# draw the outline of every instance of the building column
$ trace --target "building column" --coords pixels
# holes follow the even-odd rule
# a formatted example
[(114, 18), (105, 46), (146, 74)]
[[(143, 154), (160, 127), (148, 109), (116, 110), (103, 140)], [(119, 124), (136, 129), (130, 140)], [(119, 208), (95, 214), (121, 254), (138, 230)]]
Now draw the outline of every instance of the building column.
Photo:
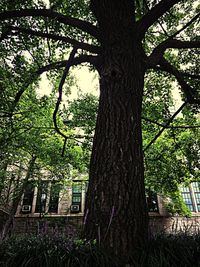
[(17, 210), (15, 214), (16, 215), (20, 215), (22, 207), (23, 199), (24, 195), (23, 193), (21, 199), (17, 208)]
[(165, 202), (164, 197), (158, 194), (157, 195), (157, 201), (158, 207), (158, 211), (161, 216), (167, 216), (168, 214), (168, 212), (165, 206)]
[(86, 192), (86, 187), (85, 183), (82, 183), (81, 199), (81, 212), (84, 213), (85, 206)]
[(194, 187), (190, 184), (189, 186), (191, 197), (194, 210), (194, 212), (198, 212), (198, 209), (197, 204), (195, 200), (195, 194), (193, 188)]
[(49, 208), (50, 199), (51, 189), (51, 182), (49, 182), (47, 188), (46, 198), (45, 209), (45, 213), (47, 213)]
[(38, 187), (34, 187), (34, 191), (32, 205), (31, 213), (34, 214), (35, 213), (36, 205), (38, 191)]

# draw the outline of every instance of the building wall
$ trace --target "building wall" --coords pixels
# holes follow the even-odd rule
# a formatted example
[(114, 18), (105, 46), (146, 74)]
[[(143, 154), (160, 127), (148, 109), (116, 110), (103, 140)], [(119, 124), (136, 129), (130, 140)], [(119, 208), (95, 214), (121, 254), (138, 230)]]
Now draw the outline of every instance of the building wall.
[(81, 185), (81, 191), (80, 193), (81, 197), (80, 208), (80, 212), (75, 212), (71, 211), (73, 193), (72, 190), (72, 185), (66, 186), (65, 186), (60, 190), (57, 211), (55, 212), (48, 212), (49, 202), (50, 202), (51, 190), (51, 182), (49, 182), (48, 187), (48, 193), (46, 194), (46, 198), (45, 211), (41, 212), (37, 212), (36, 207), (37, 199), (39, 196), (39, 190), (37, 186), (34, 187), (33, 199), (32, 201), (31, 210), (27, 212), (22, 212), (24, 195), (23, 195), (20, 203), (17, 208), (16, 217), (42, 217), (44, 214), (50, 216), (48, 217), (57, 216), (61, 216), (77, 214), (82, 215), (84, 211), (86, 190), (86, 184), (84, 181)]
[[(82, 204), (81, 212), (76, 213), (72, 213), (70, 209), (72, 202), (72, 186), (67, 186), (59, 194), (58, 213), (50, 213), (42, 214), (34, 212), (35, 208), (38, 190), (35, 186), (34, 192), (33, 203), (32, 208), (30, 213), (21, 213), (21, 203), (18, 207), (14, 222), (13, 229), (13, 233), (42, 233), (40, 232), (48, 231), (52, 233), (57, 231), (67, 233), (72, 228), (74, 229), (82, 227), (83, 214), (85, 201), (85, 185), (82, 189), (82, 199), (81, 206)], [(188, 218), (180, 216), (170, 217), (165, 207), (165, 199), (161, 196), (157, 194), (158, 206), (158, 212), (149, 212), (149, 231), (150, 235), (155, 235), (159, 233), (170, 233), (175, 234), (180, 232), (189, 233), (198, 233), (200, 229), (200, 214), (194, 212), (192, 218)]]
[[(52, 233), (56, 232), (63, 233), (67, 233), (73, 229), (80, 229), (82, 226), (83, 214), (73, 214), (75, 215), (49, 216), (41, 218), (35, 217), (15, 217), (13, 228), (13, 233), (17, 234), (22, 233), (36, 233), (36, 234), (49, 232)], [(182, 233), (193, 234), (199, 234), (200, 230), (200, 216), (194, 216), (190, 218), (179, 216), (168, 217), (164, 216), (149, 214), (149, 232), (150, 236), (154, 236), (161, 233), (174, 234)]]
[(174, 234), (184, 233), (185, 234), (199, 234), (200, 230), (200, 215), (195, 215), (190, 218), (188, 218), (181, 216), (168, 216), (170, 217), (162, 216), (151, 216), (149, 222), (149, 231), (150, 235), (153, 235), (161, 233)]

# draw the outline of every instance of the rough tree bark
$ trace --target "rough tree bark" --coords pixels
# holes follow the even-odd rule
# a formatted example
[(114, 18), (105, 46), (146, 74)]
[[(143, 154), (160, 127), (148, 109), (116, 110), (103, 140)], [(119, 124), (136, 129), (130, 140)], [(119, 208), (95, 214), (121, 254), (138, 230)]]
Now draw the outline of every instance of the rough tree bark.
[(147, 239), (147, 213), (144, 188), (144, 177), (141, 126), (141, 112), (145, 70), (143, 59), (144, 54), (140, 43), (137, 39), (137, 35), (134, 31), (132, 23), (133, 7), (129, 5), (129, 1), (101, 1), (101, 5), (98, 5), (98, 1), (92, 1), (92, 8), (97, 18), (102, 34), (101, 38), (102, 44), (102, 49), (100, 75), (100, 95), (98, 115), (92, 153), (90, 168), (90, 181), (87, 196), (85, 216), (85, 236), (90, 239), (96, 239), (103, 247), (112, 249), (114, 254), (118, 256), (122, 261), (126, 260), (133, 254), (133, 250), (144, 243)]

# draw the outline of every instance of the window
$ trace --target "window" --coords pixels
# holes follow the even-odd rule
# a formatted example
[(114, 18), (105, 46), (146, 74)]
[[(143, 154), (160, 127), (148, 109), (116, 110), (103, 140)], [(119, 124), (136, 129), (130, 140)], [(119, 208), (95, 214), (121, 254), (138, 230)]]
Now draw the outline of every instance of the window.
[(183, 200), (188, 208), (189, 208), (190, 211), (194, 211), (194, 207), (192, 199), (192, 197), (189, 186), (181, 186), (181, 192)]
[(51, 183), (51, 187), (50, 196), (49, 205), (48, 212), (52, 212), (57, 213), (58, 209), (59, 198), (60, 188), (61, 190), (61, 185), (55, 181)]
[(147, 195), (146, 197), (148, 212), (157, 212), (159, 211), (158, 208), (157, 194), (156, 193), (151, 191), (152, 190), (147, 190), (149, 191), (145, 194)]
[(200, 190), (199, 183), (197, 182), (193, 182), (192, 184), (194, 192), (195, 199), (197, 208), (197, 211), (200, 212)]
[(200, 212), (200, 184), (198, 182), (194, 182), (187, 186), (181, 186), (181, 193), (184, 201), (187, 207), (193, 212)]
[(22, 208), (21, 212), (24, 213), (31, 213), (33, 199), (34, 193), (34, 184), (32, 182), (28, 182), (25, 189), (23, 198), (22, 203)]
[[(61, 184), (56, 181), (40, 181), (36, 185), (36, 181), (32, 182), (34, 181), (28, 183), (24, 191), (24, 193), (22, 203), (22, 207), (21, 212), (24, 213), (28, 213), (32, 212), (39, 213), (46, 213), (44, 212), (56, 213), (58, 212), (59, 196), (61, 188)], [(35, 191), (36, 189), (37, 187), (37, 191)]]
[(73, 184), (72, 187), (72, 192), (76, 194), (77, 193), (81, 193), (81, 188), (82, 190), (81, 184)]
[(82, 192), (82, 185), (80, 183), (74, 182), (74, 184), (72, 186), (72, 207), (73, 205), (75, 206), (79, 206), (79, 208), (78, 209), (74, 209), (74, 210), (71, 208), (72, 213), (73, 211), (75, 212), (79, 211), (77, 212), (81, 212), (81, 208)]
[(38, 186), (38, 189), (37, 198), (35, 212), (38, 213), (44, 213), (46, 210), (46, 205), (48, 190), (48, 183), (50, 182), (46, 181), (41, 181)]
[(78, 204), (76, 203), (80, 204), (81, 202), (81, 196), (79, 196), (73, 195), (72, 200), (73, 205), (74, 204)]

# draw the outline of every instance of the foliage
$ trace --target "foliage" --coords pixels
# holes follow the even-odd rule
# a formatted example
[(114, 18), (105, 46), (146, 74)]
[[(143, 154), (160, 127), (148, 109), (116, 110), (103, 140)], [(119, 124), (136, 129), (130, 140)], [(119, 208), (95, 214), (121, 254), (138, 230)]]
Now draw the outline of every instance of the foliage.
[(109, 255), (104, 253), (95, 246), (95, 242), (87, 242), (83, 240), (76, 239), (74, 240), (62, 235), (53, 235), (45, 236), (41, 235), (37, 236), (28, 236), (24, 235), (24, 236), (15, 237), (10, 239), (6, 241), (1, 244), (0, 255), (1, 260), (0, 262), (0, 266), (16, 267), (21, 266), (35, 266), (35, 265), (43, 267), (46, 266), (61, 266), (65, 267), (69, 266), (73, 267), (84, 266), (103, 266), (107, 267), (112, 266), (117, 266)]
[(169, 214), (173, 216), (179, 214), (177, 215), (182, 215), (187, 217), (191, 217), (192, 213), (191, 212), (188, 208), (184, 202), (182, 197), (178, 189), (176, 192), (170, 192), (169, 197), (170, 195), (170, 199), (166, 205), (167, 210), (169, 213)]
[[(43, 267), (63, 266), (78, 267), (80, 266), (85, 267), (121, 267), (121, 266), (116, 258), (112, 258), (108, 251), (102, 251), (94, 241), (88, 242), (87, 241), (72, 237), (67, 237), (63, 235), (41, 235), (37, 236), (33, 235), (22, 235), (13, 237), (5, 241), (0, 243), (0, 266), (15, 267), (35, 266), (35, 265)], [(200, 239), (199, 235), (189, 236), (184, 233), (177, 235), (159, 235), (149, 240), (148, 244), (146, 244), (145, 248), (138, 248), (137, 253), (132, 259), (132, 264), (137, 267), (177, 267), (181, 266), (188, 267), (192, 266), (195, 267), (200, 267)]]
[(98, 98), (91, 94), (86, 94), (88, 93), (80, 95), (80, 97), (72, 101), (69, 101), (68, 105), (69, 105), (65, 115), (68, 119), (69, 120), (65, 122), (70, 124), (68, 125), (73, 128), (77, 128), (83, 130), (85, 134), (93, 134), (95, 126), (97, 113), (98, 103)]

